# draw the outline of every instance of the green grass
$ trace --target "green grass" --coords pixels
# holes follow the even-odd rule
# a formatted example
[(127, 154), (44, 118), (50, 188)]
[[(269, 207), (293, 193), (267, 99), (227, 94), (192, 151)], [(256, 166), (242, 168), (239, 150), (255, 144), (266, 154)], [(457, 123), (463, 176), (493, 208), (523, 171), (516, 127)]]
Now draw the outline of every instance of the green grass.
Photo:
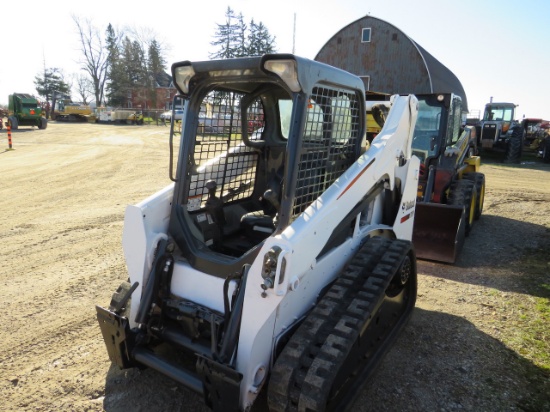
[(496, 289), (490, 289), (488, 293), (489, 295), (490, 296), (495, 297), (500, 296), (500, 292)]
[(545, 371), (550, 373), (550, 277), (549, 273), (550, 265), (550, 256), (548, 250), (530, 250), (518, 263), (525, 272), (520, 281), (526, 293), (525, 295), (518, 295), (514, 297), (516, 310), (514, 315), (511, 319), (511, 333), (503, 336), (503, 342), (511, 347), (523, 356)]

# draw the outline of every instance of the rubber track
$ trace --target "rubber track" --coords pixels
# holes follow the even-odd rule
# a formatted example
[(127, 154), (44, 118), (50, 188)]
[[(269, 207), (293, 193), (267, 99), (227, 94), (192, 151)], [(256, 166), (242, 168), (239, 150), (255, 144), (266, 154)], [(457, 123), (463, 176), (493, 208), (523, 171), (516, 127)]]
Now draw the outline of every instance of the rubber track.
[(363, 327), (384, 299), (386, 289), (411, 247), (411, 242), (374, 237), (367, 241), (326, 294), (307, 317), (287, 344), (276, 362), (271, 375), (268, 392), (268, 402), (270, 411), (324, 411), (335, 378), (357, 340)]

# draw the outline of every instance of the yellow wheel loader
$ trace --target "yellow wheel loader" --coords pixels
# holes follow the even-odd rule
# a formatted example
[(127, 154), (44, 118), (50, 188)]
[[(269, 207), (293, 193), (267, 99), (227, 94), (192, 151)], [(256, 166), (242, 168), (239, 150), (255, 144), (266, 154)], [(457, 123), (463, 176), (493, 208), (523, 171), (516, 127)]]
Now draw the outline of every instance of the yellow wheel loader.
[(479, 219), (482, 213), (485, 189), (485, 177), (480, 171), (480, 158), (476, 155), (477, 151), (475, 128), (463, 125), (462, 117), (461, 98), (453, 94), (417, 95), (419, 106), (418, 118), (414, 131), (412, 151), (421, 160), (418, 190), (418, 198), (413, 236), (413, 241), (418, 257), (423, 259), (454, 263), (461, 250), (465, 238), (470, 232), (475, 220)]
[[(249, 411), (261, 391), (266, 391), (270, 411), (302, 410), (339, 411), (351, 405), (355, 394), (401, 332), (413, 310), (416, 298), (416, 259), (412, 241), (420, 161), (410, 151), (419, 102), (414, 96), (394, 96), (383, 128), (367, 150), (364, 85), (359, 77), (327, 65), (291, 55), (276, 54), (250, 58), (174, 63), (172, 72), (184, 109), (176, 168), (170, 156), (170, 175), (175, 182), (138, 204), (126, 207), (123, 244), (129, 278), (114, 294), (109, 307), (97, 306), (97, 317), (110, 359), (121, 368), (150, 367), (202, 395), (206, 404), (216, 411)], [(224, 122), (221, 128), (200, 127), (206, 113)], [(163, 356), (160, 347), (168, 345), (178, 350), (184, 362)]]

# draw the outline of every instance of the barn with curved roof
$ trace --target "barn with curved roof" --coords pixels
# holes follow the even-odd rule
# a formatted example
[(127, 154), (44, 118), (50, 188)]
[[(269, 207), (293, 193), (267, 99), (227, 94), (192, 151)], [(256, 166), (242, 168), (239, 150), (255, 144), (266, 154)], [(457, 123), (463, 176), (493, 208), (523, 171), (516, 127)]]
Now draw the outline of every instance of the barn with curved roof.
[(385, 21), (368, 15), (349, 24), (336, 33), (321, 49), (316, 56), (315, 60), (335, 66), (360, 76), (363, 80), (367, 93), (404, 94), (454, 93), (462, 97), (463, 107), (467, 112), (467, 99), (463, 88), (457, 77), (446, 67), (417, 43), (396, 27)]

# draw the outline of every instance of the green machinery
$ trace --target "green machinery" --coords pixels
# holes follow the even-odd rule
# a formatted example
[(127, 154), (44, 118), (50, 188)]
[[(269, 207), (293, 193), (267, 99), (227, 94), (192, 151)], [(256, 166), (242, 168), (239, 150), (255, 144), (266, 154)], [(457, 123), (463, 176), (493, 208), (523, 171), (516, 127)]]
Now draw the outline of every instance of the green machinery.
[(41, 129), (45, 129), (47, 126), (47, 121), (43, 115), (43, 111), (39, 104), (38, 100), (29, 94), (21, 93), (16, 93), (9, 95), (8, 114), (8, 124), (12, 130), (17, 130), (19, 126), (35, 126)]

